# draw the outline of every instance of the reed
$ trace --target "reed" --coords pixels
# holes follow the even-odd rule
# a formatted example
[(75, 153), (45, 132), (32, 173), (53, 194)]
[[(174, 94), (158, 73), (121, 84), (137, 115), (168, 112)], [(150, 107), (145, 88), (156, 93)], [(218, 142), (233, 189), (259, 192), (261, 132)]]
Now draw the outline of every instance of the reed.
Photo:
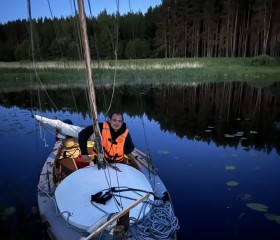
[[(157, 83), (185, 83), (198, 82), (221, 81), (250, 81), (255, 82), (262, 81), (267, 82), (278, 81), (280, 74), (280, 61), (273, 61), (273, 64), (263, 65), (258, 65), (252, 64), (254, 59), (250, 58), (176, 58), (172, 59), (155, 59), (121, 60), (93, 61), (92, 65), (94, 78), (99, 79), (105, 84), (111, 83), (114, 77), (116, 71), (116, 84), (134, 84)], [(38, 62), (34, 64), (31, 62), (14, 62), (10, 63), (0, 62), (0, 81), (5, 80), (14, 81), (35, 81), (36, 77), (35, 70), (41, 81), (45, 81), (44, 83), (58, 82), (65, 83), (79, 83), (84, 81), (84, 74), (83, 63), (80, 61), (48, 61), (46, 62)]]

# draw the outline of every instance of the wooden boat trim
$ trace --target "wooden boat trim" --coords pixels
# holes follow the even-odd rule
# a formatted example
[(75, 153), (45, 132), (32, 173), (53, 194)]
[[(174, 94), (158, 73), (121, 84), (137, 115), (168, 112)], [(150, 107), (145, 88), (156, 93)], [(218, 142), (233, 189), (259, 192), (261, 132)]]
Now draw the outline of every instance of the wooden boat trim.
[(132, 160), (139, 162), (141, 164), (150, 171), (154, 174), (158, 175), (157, 174), (156, 169), (152, 168), (154, 167), (146, 161), (141, 157), (134, 153), (133, 154), (132, 152), (130, 157), (134, 159)]
[(84, 237), (80, 238), (80, 240), (89, 240), (91, 239), (99, 233), (101, 232), (108, 226), (119, 219), (119, 218), (123, 216), (127, 213), (133, 208), (135, 207), (149, 197), (150, 194), (148, 193), (146, 194), (135, 202), (125, 209), (117, 214), (111, 219), (96, 230), (87, 237), (86, 238)]

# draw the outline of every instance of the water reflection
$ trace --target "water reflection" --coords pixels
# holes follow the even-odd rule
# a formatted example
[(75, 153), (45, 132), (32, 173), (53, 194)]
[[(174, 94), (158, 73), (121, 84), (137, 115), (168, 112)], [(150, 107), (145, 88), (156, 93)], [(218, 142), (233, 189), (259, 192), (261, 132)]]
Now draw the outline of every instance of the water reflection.
[(180, 137), (186, 137), (189, 139), (200, 139), (203, 141), (214, 142), (219, 146), (236, 146), (240, 144), (245, 148), (252, 147), (270, 152), (274, 146), (279, 153), (279, 134), (276, 130), (275, 123), (279, 122), (279, 114), (280, 110), (279, 106), (280, 96), (274, 93), (279, 91), (279, 87), (277, 84), (264, 89), (255, 88), (244, 83), (237, 82), (235, 83), (212, 83), (200, 85), (184, 87), (178, 86), (164, 86), (160, 89), (157, 88), (149, 90), (149, 97), (154, 96), (151, 105), (147, 104), (146, 109), (147, 114), (158, 121), (163, 129), (174, 132)]
[[(141, 150), (146, 150), (142, 139), (144, 124), (155, 166), (159, 169), (159, 173), (170, 191), (180, 226), (179, 239), (191, 239), (195, 240), (208, 239), (263, 239), (276, 240), (280, 233), (277, 219), (280, 214), (279, 201), (280, 176), (277, 171), (280, 167), (279, 154), (279, 138), (280, 106), (279, 101), (280, 93), (278, 83), (264, 88), (257, 88), (245, 83), (214, 83), (191, 85), (170, 85), (120, 86), (116, 88), (112, 109), (124, 112), (126, 121), (136, 144)], [(26, 220), (26, 216), (30, 216), (32, 207), (36, 204), (36, 185), (41, 167), (52, 146), (54, 139), (53, 135), (46, 136), (48, 147), (45, 147), (45, 142), (35, 141), (40, 139), (39, 132), (35, 130), (35, 121), (31, 117), (33, 111), (40, 109), (45, 115), (62, 119), (69, 118), (75, 123), (90, 123), (88, 116), (86, 96), (84, 86), (76, 86), (72, 88), (65, 86), (51, 87), (46, 91), (39, 88), (7, 92), (1, 89), (0, 95), (0, 132), (2, 160), (1, 175), (1, 191), (7, 193), (0, 196), (0, 210), (16, 207), (17, 211), (9, 216), (11, 220), (9, 224), (1, 219), (0, 230), (10, 231), (5, 239), (13, 239), (13, 232), (22, 231), (26, 236), (31, 233), (15, 224)], [(105, 87), (97, 91), (97, 102), (100, 113), (104, 113), (111, 100), (112, 88)], [(265, 214), (246, 206), (267, 206)]]
[[(234, 82), (230, 83), (213, 83), (190, 85), (166, 85), (168, 84), (156, 85), (133, 86), (127, 85), (117, 87), (115, 93), (112, 106), (112, 109), (124, 112), (131, 116), (140, 116), (144, 114), (150, 119), (157, 121), (160, 125), (161, 129), (165, 131), (173, 132), (180, 138), (186, 137), (191, 140), (195, 139), (206, 142), (213, 142), (218, 146), (229, 146), (236, 147), (240, 145), (245, 149), (252, 148), (268, 152), (275, 148), (279, 154), (280, 143), (279, 139), (280, 125), (280, 87), (278, 83), (272, 85), (264, 88), (256, 88), (244, 82)], [(40, 102), (38, 96), (38, 92), (32, 89), (23, 91), (6, 93), (2, 91), (1, 96), (0, 104), (4, 106), (10, 106), (27, 107), (31, 109), (40, 109), (43, 111), (51, 111), (61, 109), (80, 113), (84, 116), (88, 115), (87, 108), (87, 101), (84, 86), (77, 86), (70, 88), (66, 85), (59, 85), (58, 88), (50, 86), (47, 92), (41, 90)], [(97, 92), (97, 104), (100, 112), (105, 112), (111, 100), (112, 88), (99, 88)], [(26, 102), (27, 98), (31, 101)]]

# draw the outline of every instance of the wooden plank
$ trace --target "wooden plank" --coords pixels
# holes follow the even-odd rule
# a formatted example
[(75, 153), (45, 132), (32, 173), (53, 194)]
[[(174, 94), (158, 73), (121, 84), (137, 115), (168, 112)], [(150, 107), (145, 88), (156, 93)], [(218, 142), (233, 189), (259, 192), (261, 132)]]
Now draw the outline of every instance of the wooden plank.
[(145, 153), (136, 148), (134, 148), (134, 150), (142, 155), (142, 156), (147, 157), (148, 157)]
[(143, 165), (149, 170), (153, 173), (157, 175), (157, 172), (156, 171), (151, 164), (150, 164), (146, 161), (136, 154), (133, 154), (132, 152), (132, 156), (133, 156), (135, 160), (139, 162)]
[(111, 219), (96, 230), (87, 237), (86, 238), (84, 237), (80, 238), (80, 240), (89, 240), (91, 239), (99, 233), (103, 231), (104, 229), (115, 221), (119, 219), (119, 218), (123, 216), (133, 208), (135, 207), (149, 197), (150, 194), (148, 193), (146, 194), (131, 205), (122, 211), (117, 214)]

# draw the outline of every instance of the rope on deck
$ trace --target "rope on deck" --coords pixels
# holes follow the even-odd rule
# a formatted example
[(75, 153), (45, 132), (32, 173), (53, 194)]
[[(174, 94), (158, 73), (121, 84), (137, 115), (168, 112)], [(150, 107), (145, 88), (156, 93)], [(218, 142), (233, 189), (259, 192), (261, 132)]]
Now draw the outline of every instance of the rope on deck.
[(137, 224), (137, 232), (141, 238), (146, 240), (149, 239), (167, 239), (172, 236), (172, 235), (175, 231), (179, 229), (178, 220), (176, 216), (175, 216), (170, 203), (165, 203), (160, 205), (153, 207), (146, 217)]

